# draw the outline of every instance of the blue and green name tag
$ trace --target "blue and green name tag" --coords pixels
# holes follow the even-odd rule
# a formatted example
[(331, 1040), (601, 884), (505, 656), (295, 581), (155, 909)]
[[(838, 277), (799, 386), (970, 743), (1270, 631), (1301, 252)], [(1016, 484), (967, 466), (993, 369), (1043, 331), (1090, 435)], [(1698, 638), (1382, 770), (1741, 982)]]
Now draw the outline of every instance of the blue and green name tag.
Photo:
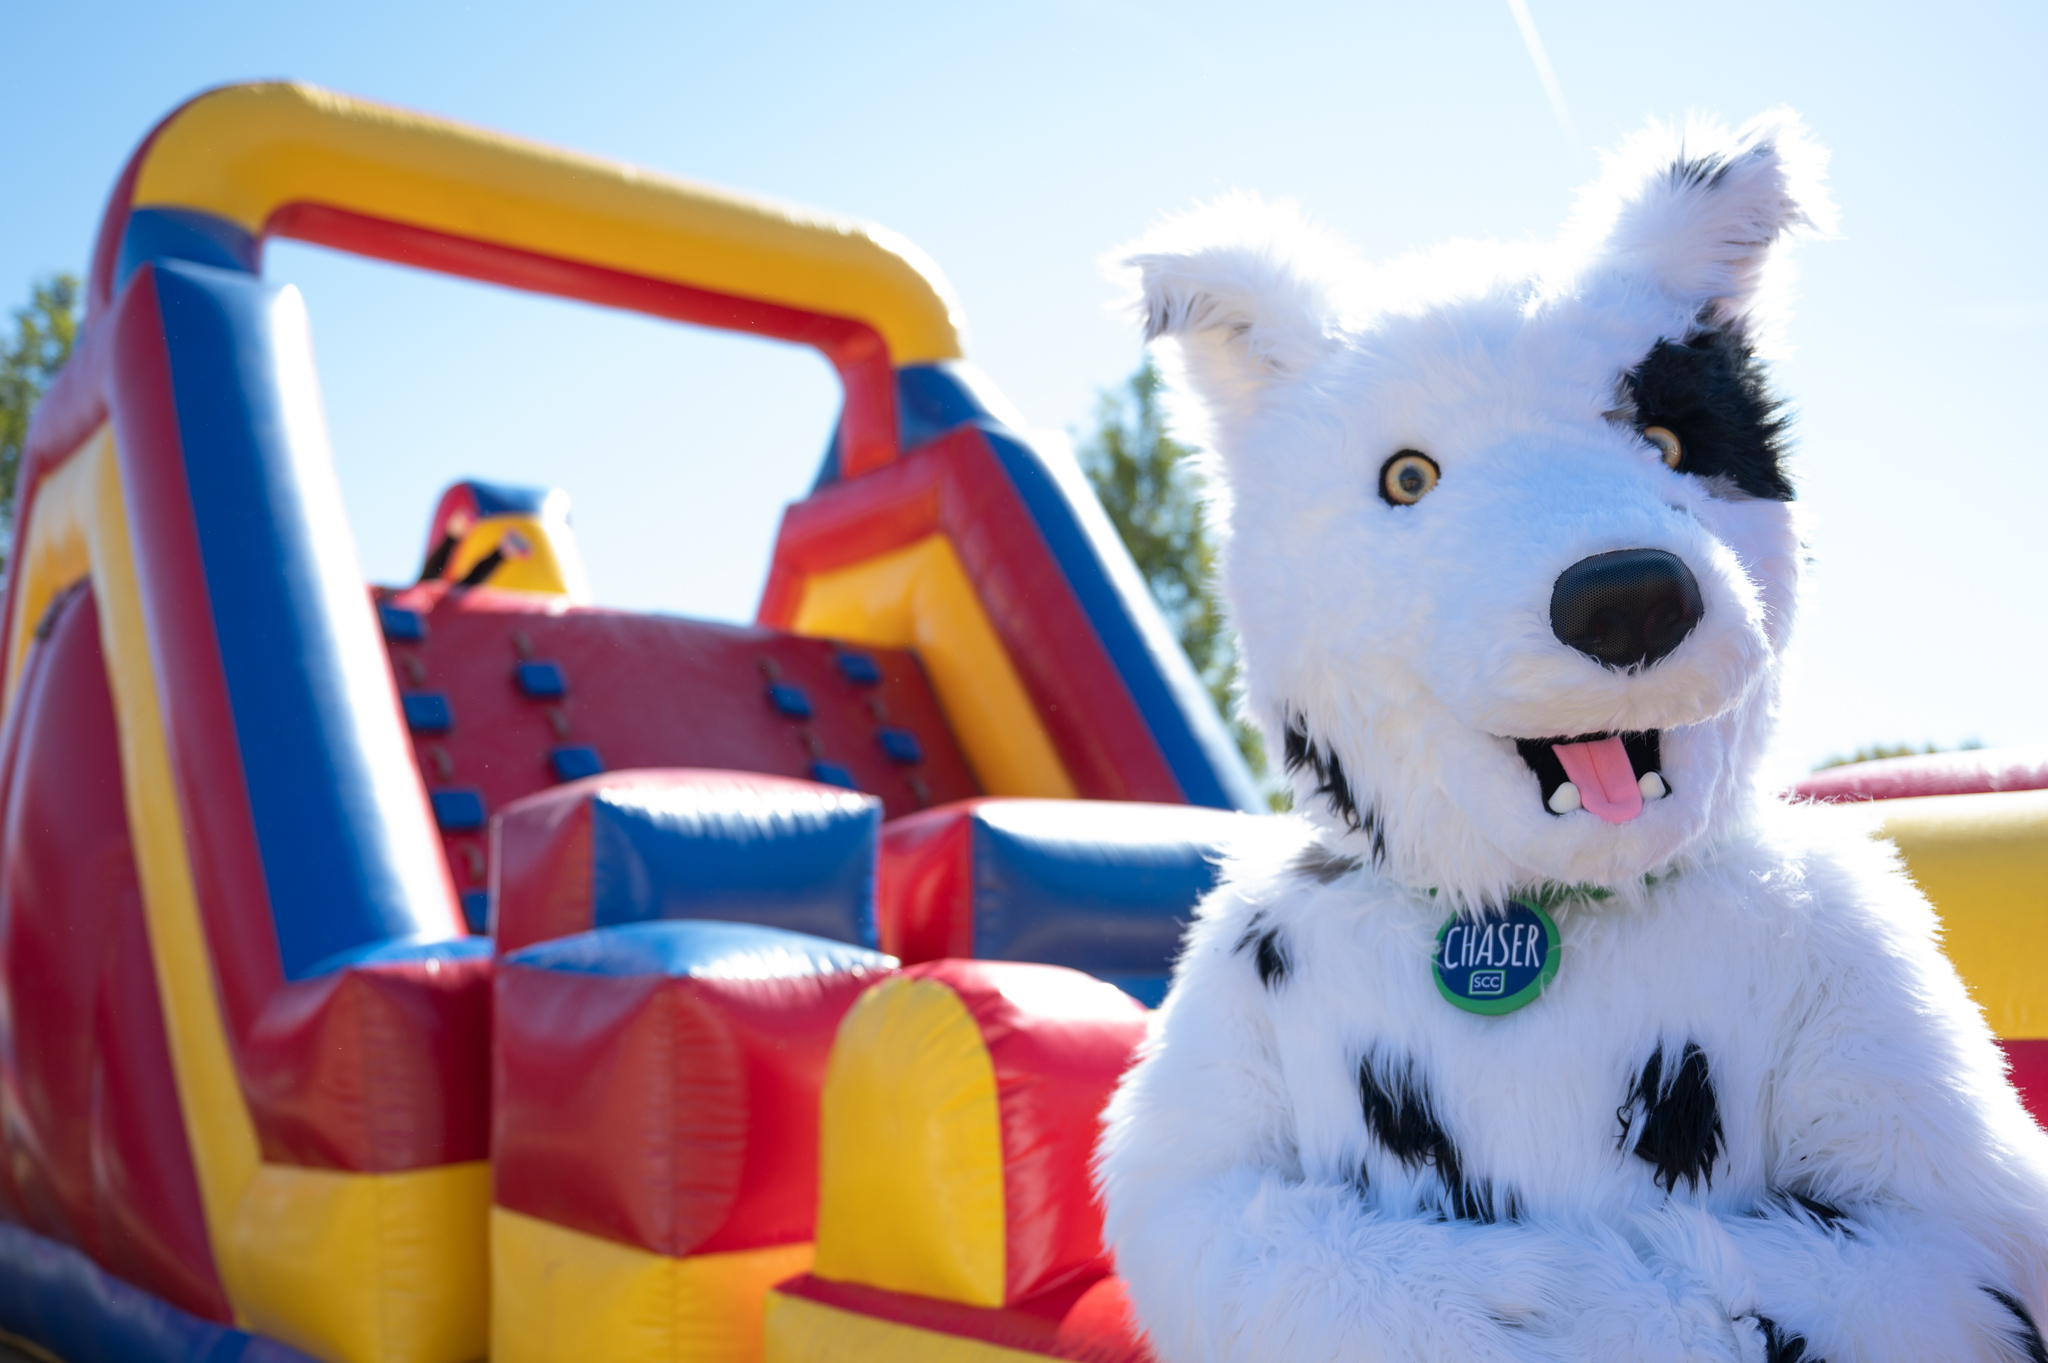
[(1511, 900), (1503, 906), (1490, 906), (1474, 914), (1457, 914), (1446, 922), (1438, 935), (1433, 965), (1437, 985), (1446, 1000), (1465, 1011), (1490, 1016), (1512, 1012), (1535, 1000), (1555, 978), (1559, 967), (1560, 939), (1556, 924), (1541, 907)]

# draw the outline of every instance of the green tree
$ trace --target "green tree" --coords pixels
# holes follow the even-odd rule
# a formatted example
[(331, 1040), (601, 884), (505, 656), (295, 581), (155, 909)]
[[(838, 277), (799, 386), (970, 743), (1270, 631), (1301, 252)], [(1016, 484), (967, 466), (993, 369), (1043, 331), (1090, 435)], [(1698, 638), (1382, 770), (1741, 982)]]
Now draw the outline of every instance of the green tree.
[(40, 398), (73, 349), (77, 333), (80, 281), (70, 274), (55, 274), (35, 281), (29, 304), (14, 311), (14, 337), (0, 339), (0, 570), (4, 570), (12, 545), (18, 481), (30, 417)]
[(1190, 462), (1191, 451), (1168, 435), (1161, 403), (1162, 378), (1149, 358), (1123, 388), (1100, 396), (1095, 431), (1079, 445), (1083, 468), (1161, 610), (1231, 730), (1254, 774), (1265, 778), (1264, 746), (1256, 729), (1234, 717), (1233, 693), (1240, 667), (1236, 634), (1229, 626), (1215, 589), (1215, 549), (1202, 519), (1198, 477)]
[[(1948, 750), (1931, 743), (1917, 747), (1911, 744), (1887, 744), (1879, 743), (1861, 747), (1848, 756), (1833, 755), (1813, 768), (1815, 772), (1841, 766), (1900, 757), (1940, 753)], [(1982, 749), (1984, 745), (1980, 740), (1971, 739), (1960, 743), (1955, 751), (1972, 751)]]

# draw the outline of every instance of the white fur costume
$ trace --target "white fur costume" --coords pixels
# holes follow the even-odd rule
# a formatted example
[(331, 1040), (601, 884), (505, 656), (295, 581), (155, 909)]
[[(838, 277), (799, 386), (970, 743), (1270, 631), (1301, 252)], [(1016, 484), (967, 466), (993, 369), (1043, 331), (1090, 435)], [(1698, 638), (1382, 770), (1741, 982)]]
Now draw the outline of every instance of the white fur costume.
[[(1787, 112), (1740, 129), (1649, 130), (1613, 158), (1557, 248), (1463, 246), (1365, 271), (1289, 212), (1234, 199), (1169, 223), (1133, 250), (1152, 333), (1166, 336), (1212, 469), (1227, 594), (1244, 638), (1249, 709), (1295, 768), (1296, 845), (1240, 860), (1202, 908), (1146, 1053), (1112, 1101), (1102, 1160), (1108, 1234), (1142, 1322), (1165, 1360), (1909, 1360), (2046, 1358), (2032, 1324), (2048, 1307), (2048, 1143), (2010, 1089), (1996, 1045), (1936, 944), (1936, 920), (1887, 849), (1835, 811), (1783, 807), (1756, 786), (1801, 569), (1795, 522), (1759, 444), (1672, 469), (1640, 432), (1637, 379), (1659, 342), (1720, 341), (1753, 386), (1772, 259), (1791, 232), (1829, 228), (1819, 152)], [(1674, 651), (1644, 666), (1612, 667), (1562, 642), (1549, 613), (1560, 573), (1588, 557), (1636, 548), (1676, 555), (1696, 578), (1702, 615)], [(1551, 887), (1562, 969), (1540, 999), (1505, 1016), (1475, 1016), (1444, 1001), (1430, 974), (1436, 934), (1453, 907), (1493, 904)], [(1665, 794), (1621, 822), (1546, 806), (1546, 783), (1513, 741), (1654, 733)], [(1427, 454), (1441, 480), (1411, 506), (1381, 496), (1382, 464), (1401, 450)]]

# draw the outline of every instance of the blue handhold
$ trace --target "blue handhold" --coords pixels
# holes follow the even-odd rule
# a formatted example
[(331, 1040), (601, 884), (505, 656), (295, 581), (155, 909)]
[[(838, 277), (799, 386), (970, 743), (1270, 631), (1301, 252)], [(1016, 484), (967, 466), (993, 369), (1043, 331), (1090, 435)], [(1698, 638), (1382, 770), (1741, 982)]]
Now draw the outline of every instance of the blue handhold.
[(402, 696), (402, 706), (408, 728), (415, 733), (437, 734), (447, 732), (452, 726), (452, 710), (446, 694), (439, 692), (409, 692)]
[(378, 609), (382, 632), (387, 641), (415, 643), (423, 642), (427, 635), (426, 621), (420, 612), (408, 608), (380, 603)]
[(799, 686), (778, 683), (769, 685), (767, 689), (768, 698), (781, 714), (794, 718), (810, 718), (813, 710), (807, 695)]
[(516, 670), (516, 682), (520, 691), (529, 698), (542, 699), (558, 698), (566, 694), (566, 681), (559, 665), (551, 661), (530, 661), (520, 663)]
[(558, 781), (566, 782), (600, 774), (606, 769), (595, 748), (588, 745), (559, 746), (551, 751), (550, 758), (552, 768)]
[(823, 761), (814, 761), (810, 768), (811, 779), (817, 782), (854, 790), (860, 789), (851, 772), (845, 767), (839, 764)]
[(878, 731), (877, 736), (888, 757), (894, 762), (907, 765), (919, 763), (924, 759), (921, 744), (915, 732), (899, 728), (883, 728)]
[(838, 669), (846, 680), (859, 686), (871, 686), (879, 684), (882, 679), (881, 671), (875, 660), (869, 655), (850, 652), (840, 652), (836, 658)]
[(481, 829), (487, 821), (486, 808), (480, 792), (473, 788), (455, 788), (433, 791), (430, 796), (437, 824), (442, 832), (461, 832)]

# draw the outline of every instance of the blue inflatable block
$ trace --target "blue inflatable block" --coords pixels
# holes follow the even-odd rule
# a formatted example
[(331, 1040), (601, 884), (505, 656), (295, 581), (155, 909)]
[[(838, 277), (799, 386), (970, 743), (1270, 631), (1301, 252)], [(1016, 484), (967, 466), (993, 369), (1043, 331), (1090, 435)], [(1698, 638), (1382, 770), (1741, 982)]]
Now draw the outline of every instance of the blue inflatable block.
[(308, 979), (352, 967), (432, 961), (449, 962), (488, 958), (494, 950), (488, 941), (469, 936), (450, 938), (417, 938), (395, 939), (350, 949), (313, 964), (305, 973)]
[(81, 1252), (11, 1224), (0, 1223), (0, 1329), (69, 1363), (316, 1363), (312, 1358), (278, 1342), (195, 1317), (101, 1270)]
[(606, 976), (682, 978), (711, 969), (744, 977), (775, 978), (836, 973), (859, 968), (886, 969), (896, 965), (892, 958), (870, 950), (801, 933), (755, 924), (708, 920), (646, 922), (604, 928), (539, 944), (507, 954), (505, 963), (535, 969)]
[(465, 924), (472, 933), (481, 935), (489, 932), (489, 894), (487, 890), (472, 890), (461, 893), (460, 902)]
[[(883, 909), (894, 928), (884, 937), (909, 960), (922, 960), (970, 943), (974, 958), (1042, 962), (1076, 968), (1117, 985), (1151, 1007), (1163, 998), (1183, 934), (1199, 899), (1215, 885), (1223, 849), (1252, 829), (1253, 816), (1195, 806), (1062, 800), (990, 799), (929, 812), (893, 825), (885, 836), (891, 900)], [(963, 935), (958, 919), (964, 914), (970, 921)]]
[(667, 786), (603, 786), (589, 795), (591, 927), (664, 919), (713, 919), (757, 923), (843, 942), (874, 946), (874, 883), (881, 817), (879, 800), (786, 783), (774, 785), (738, 777)]

